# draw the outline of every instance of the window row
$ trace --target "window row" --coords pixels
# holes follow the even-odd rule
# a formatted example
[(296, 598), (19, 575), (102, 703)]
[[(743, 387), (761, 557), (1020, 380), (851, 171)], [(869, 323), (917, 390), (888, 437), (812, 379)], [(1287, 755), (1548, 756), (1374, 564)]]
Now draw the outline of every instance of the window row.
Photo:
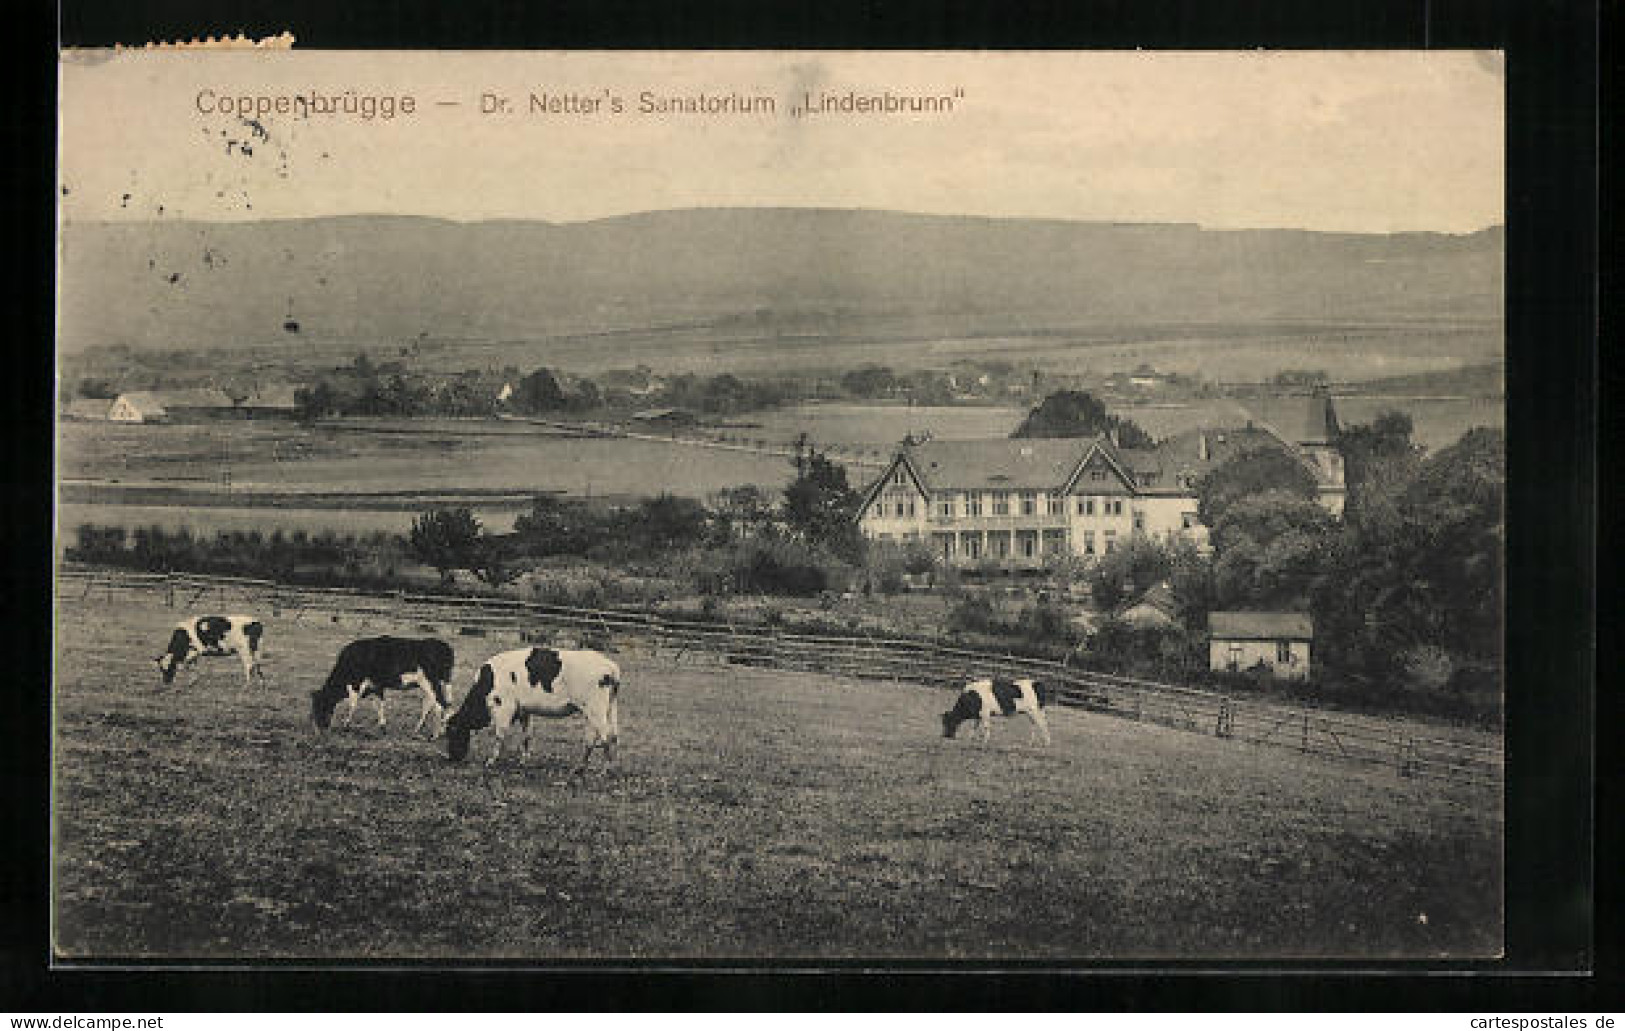
[[(1058, 492), (1024, 492), (995, 491), (986, 493), (938, 494), (933, 503), (933, 511), (940, 518), (977, 517), (986, 514), (997, 516), (1035, 516), (1041, 514), (1049, 516), (1063, 516), (1067, 514), (1067, 496)], [(1074, 499), (1076, 515), (1085, 516), (1122, 516), (1124, 512), (1124, 498), (1081, 496)]]

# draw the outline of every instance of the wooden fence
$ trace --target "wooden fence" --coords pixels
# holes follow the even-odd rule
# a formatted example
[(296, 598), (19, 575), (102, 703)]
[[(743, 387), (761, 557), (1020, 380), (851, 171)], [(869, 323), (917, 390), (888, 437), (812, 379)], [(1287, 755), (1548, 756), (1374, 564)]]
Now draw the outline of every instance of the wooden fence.
[(1503, 782), (1504, 768), (1500, 747), (1435, 733), (1398, 721), (1238, 698), (1212, 691), (1082, 670), (1062, 662), (963, 649), (915, 639), (786, 633), (767, 627), (680, 619), (638, 610), (581, 608), (515, 600), (294, 586), (266, 580), (181, 574), (143, 574), (67, 566), (58, 573), (58, 601), (86, 600), (104, 592), (109, 599), (134, 591), (158, 596), (168, 606), (187, 610), (238, 603), (296, 621), (326, 614), (330, 620), (461, 636), (510, 636), (517, 640), (555, 643), (567, 636), (588, 647), (659, 652), (678, 662), (683, 656), (710, 657), (727, 664), (956, 687), (971, 679), (993, 675), (1040, 678), (1054, 689), (1059, 704), (1257, 745), (1393, 768), (1400, 776), (1433, 777), (1495, 785)]

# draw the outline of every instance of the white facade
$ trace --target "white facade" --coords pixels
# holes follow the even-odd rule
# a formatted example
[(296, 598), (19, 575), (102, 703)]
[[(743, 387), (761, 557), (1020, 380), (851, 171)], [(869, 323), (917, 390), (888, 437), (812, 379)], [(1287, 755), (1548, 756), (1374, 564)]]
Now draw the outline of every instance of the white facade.
[[(1049, 567), (1068, 555), (1089, 558), (1107, 555), (1137, 536), (1166, 541), (1183, 539), (1205, 547), (1207, 530), (1199, 523), (1195, 493), (1145, 492), (1135, 487), (1134, 476), (1107, 449), (1078, 440), (1070, 443), (1081, 460), (1043, 486), (1016, 480), (989, 490), (927, 486), (915, 473), (915, 460), (906, 450), (871, 488), (859, 515), (861, 530), (870, 540), (899, 543), (925, 541), (942, 563), (962, 568), (990, 564), (1009, 569), (1035, 569)], [(929, 444), (912, 453), (919, 455), (933, 454)]]
[(1232, 672), (1245, 672), (1261, 666), (1268, 669), (1272, 675), (1284, 679), (1303, 679), (1308, 677), (1311, 667), (1311, 641), (1286, 638), (1274, 640), (1239, 640), (1214, 637), (1210, 641), (1210, 668), (1215, 671)]
[(125, 394), (115, 399), (109, 411), (108, 418), (113, 421), (131, 423), (139, 423), (162, 418), (164, 414), (164, 408), (154, 399), (150, 401), (138, 395)]

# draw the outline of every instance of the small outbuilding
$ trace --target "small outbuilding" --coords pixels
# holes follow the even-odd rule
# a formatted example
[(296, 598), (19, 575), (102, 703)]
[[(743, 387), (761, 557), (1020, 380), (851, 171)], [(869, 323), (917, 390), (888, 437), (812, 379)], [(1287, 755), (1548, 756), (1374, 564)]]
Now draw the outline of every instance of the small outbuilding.
[(210, 388), (192, 388), (163, 391), (141, 391), (122, 394), (114, 400), (108, 417), (115, 422), (144, 423), (170, 421), (194, 421), (232, 417), (236, 407), (231, 399), (222, 391)]
[(1210, 668), (1215, 671), (1241, 672), (1263, 667), (1274, 676), (1285, 679), (1304, 679), (1310, 675), (1314, 624), (1309, 614), (1302, 612), (1237, 612), (1213, 612), (1209, 614)]
[(251, 419), (280, 418), (294, 418), (298, 412), (296, 396), (297, 386), (281, 384), (259, 389), (240, 400), (236, 406), (237, 412), (243, 417)]
[(1171, 626), (1178, 622), (1179, 610), (1171, 586), (1167, 581), (1155, 585), (1139, 597), (1119, 610), (1116, 614), (1118, 619), (1136, 626)]
[(64, 407), (61, 414), (63, 419), (73, 421), (108, 421), (113, 401), (106, 398), (79, 398), (71, 401)]

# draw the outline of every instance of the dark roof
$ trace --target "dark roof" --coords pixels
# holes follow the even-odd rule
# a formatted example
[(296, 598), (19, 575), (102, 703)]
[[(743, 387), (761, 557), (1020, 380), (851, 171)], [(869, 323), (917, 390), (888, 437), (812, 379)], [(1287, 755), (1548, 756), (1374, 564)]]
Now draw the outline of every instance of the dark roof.
[(1244, 399), (1238, 403), (1254, 421), (1272, 429), (1286, 441), (1296, 444), (1329, 444), (1337, 438), (1339, 428), (1329, 396), (1323, 393)]
[(172, 408), (233, 408), (233, 402), (224, 392), (213, 388), (185, 388), (159, 391), (138, 391), (126, 393), (120, 396), (139, 409), (151, 412), (159, 412)]
[(1236, 455), (1267, 448), (1280, 448), (1280, 442), (1265, 430), (1255, 427), (1236, 429), (1194, 429), (1166, 438), (1153, 449), (1121, 450), (1121, 457), (1135, 473), (1137, 483), (1153, 492), (1188, 493), (1189, 488), (1180, 484), (1181, 477), (1194, 480)]
[(1141, 606), (1149, 606), (1171, 617), (1177, 617), (1180, 612), (1170, 584), (1164, 581), (1153, 586), (1136, 599), (1122, 607), (1119, 612), (1124, 613)]
[(908, 459), (928, 489), (972, 489), (981, 490), (1036, 489), (1060, 489), (1095, 442), (1095, 438), (1033, 439), (994, 438), (971, 440), (933, 440), (907, 449)]
[(1339, 485), (1338, 474), (1297, 445), (1329, 442), (1337, 433), (1337, 422), (1328, 397), (1321, 395), (1249, 400), (1237, 419), (1253, 423), (1236, 427), (1192, 429), (1164, 439), (1151, 449), (1118, 449), (1107, 437), (1023, 439), (933, 440), (905, 449), (911, 463), (926, 490), (1049, 490), (1062, 488), (1092, 447), (1097, 447), (1132, 476), (1137, 493), (1188, 495), (1199, 477), (1237, 455), (1264, 449), (1282, 449), (1299, 458), (1323, 485)]
[(293, 409), (297, 407), (296, 393), (299, 388), (292, 385), (280, 384), (263, 388), (252, 393), (240, 402), (240, 406), (248, 408)]
[(1229, 640), (1313, 640), (1313, 623), (1309, 614), (1301, 612), (1235, 612), (1213, 612), (1209, 614), (1209, 632), (1211, 638)]

